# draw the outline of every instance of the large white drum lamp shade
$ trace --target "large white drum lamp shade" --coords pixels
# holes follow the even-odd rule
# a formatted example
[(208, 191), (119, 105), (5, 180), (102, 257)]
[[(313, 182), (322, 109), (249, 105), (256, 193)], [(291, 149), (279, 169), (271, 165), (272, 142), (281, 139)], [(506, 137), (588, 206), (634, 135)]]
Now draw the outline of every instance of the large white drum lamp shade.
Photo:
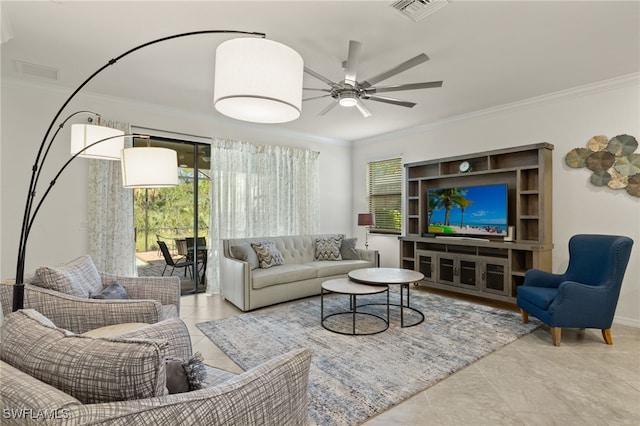
[(302, 57), (294, 50), (278, 42), (261, 38), (237, 38), (222, 43), (217, 47), (214, 80), (214, 106), (220, 113), (235, 119), (259, 123), (280, 123), (292, 121), (298, 118), (301, 112), (304, 65)]

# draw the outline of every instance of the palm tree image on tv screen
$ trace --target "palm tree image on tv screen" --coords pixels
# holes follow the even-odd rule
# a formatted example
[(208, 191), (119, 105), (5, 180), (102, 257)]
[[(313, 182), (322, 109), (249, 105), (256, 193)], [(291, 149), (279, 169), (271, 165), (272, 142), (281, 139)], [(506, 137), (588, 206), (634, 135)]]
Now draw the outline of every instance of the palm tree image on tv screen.
[(429, 189), (427, 194), (428, 202), (428, 232), (433, 234), (448, 235), (497, 236), (506, 236), (508, 227), (507, 209), (507, 184), (502, 184), (446, 188), (442, 189)]

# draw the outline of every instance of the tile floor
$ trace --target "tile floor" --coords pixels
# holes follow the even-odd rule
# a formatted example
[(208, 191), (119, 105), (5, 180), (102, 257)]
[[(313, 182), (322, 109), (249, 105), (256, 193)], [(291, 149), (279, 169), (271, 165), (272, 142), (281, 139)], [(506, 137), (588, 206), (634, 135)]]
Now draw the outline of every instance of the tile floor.
[[(605, 345), (598, 330), (563, 330), (561, 347), (553, 347), (548, 327), (543, 327), (482, 359), (406, 401), (367, 421), (366, 426), (389, 425), (640, 425), (640, 328), (614, 325), (612, 331), (614, 346)], [(216, 295), (197, 294), (183, 297), (181, 301), (181, 316), (190, 329), (194, 350), (202, 353), (207, 364), (234, 372), (243, 371), (194, 326), (198, 322), (240, 314), (239, 310)]]

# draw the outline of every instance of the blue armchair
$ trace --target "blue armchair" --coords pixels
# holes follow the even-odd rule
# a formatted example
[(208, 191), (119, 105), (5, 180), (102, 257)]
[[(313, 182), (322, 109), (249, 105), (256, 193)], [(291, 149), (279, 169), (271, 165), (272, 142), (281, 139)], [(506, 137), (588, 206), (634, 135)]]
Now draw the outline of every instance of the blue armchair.
[(529, 315), (535, 316), (550, 327), (553, 344), (559, 347), (561, 338), (561, 328), (594, 328), (601, 329), (604, 340), (609, 345), (613, 344), (610, 332), (623, 278), (630, 256), (633, 242), (630, 238), (623, 236), (595, 235), (574, 235), (569, 242), (569, 263), (565, 274), (554, 274), (534, 269), (528, 270), (525, 275), (524, 284), (517, 289), (517, 304), (521, 309), (522, 321), (527, 324)]

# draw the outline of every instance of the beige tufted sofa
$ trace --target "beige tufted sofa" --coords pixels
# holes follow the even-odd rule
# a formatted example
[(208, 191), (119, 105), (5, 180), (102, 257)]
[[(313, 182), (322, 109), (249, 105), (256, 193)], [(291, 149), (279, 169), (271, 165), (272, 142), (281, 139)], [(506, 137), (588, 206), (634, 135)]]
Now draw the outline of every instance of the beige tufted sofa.
[[(327, 280), (343, 277), (352, 270), (378, 266), (378, 252), (373, 250), (355, 249), (355, 258), (346, 260), (315, 260), (316, 238), (337, 237), (345, 238), (344, 234), (325, 234), (321, 235), (308, 235), (225, 239), (221, 240), (220, 275), (222, 296), (241, 310), (246, 311), (291, 300), (321, 294), (321, 283)], [(234, 247), (244, 244), (257, 243), (261, 241), (273, 241), (284, 259), (284, 264), (267, 268), (252, 268), (249, 262), (237, 255)]]

